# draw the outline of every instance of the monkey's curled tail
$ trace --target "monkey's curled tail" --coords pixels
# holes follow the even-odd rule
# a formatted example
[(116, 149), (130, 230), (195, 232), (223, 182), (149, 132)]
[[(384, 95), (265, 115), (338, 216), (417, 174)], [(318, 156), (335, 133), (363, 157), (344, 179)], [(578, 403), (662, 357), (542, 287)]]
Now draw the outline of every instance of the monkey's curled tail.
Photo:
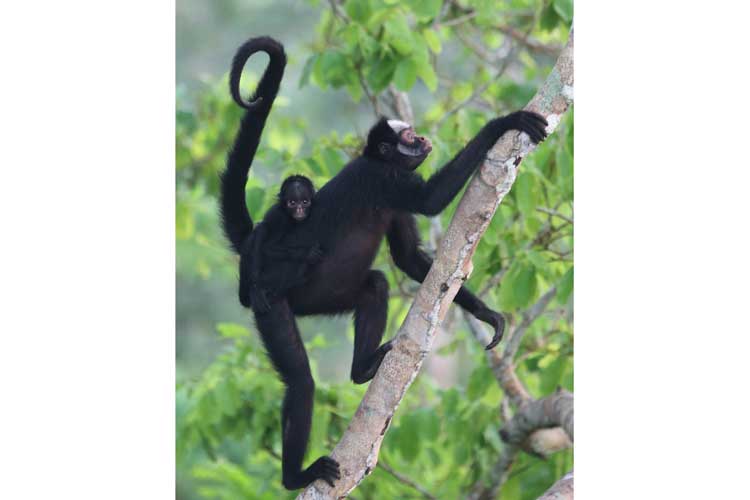
[[(232, 98), (240, 106), (246, 110), (232, 148), (228, 155), (226, 168), (221, 177), (221, 192), (220, 207), (223, 229), (234, 250), (239, 254), (243, 242), (253, 229), (253, 224), (245, 202), (245, 187), (249, 170), (258, 147), (267, 116), (277, 95), (286, 63), (286, 58), (283, 45), (270, 37), (258, 37), (247, 40), (237, 51), (232, 62), (229, 82)], [(262, 51), (269, 55), (270, 60), (250, 101), (246, 102), (241, 99), (239, 86), (241, 74), (247, 60), (254, 54)]]

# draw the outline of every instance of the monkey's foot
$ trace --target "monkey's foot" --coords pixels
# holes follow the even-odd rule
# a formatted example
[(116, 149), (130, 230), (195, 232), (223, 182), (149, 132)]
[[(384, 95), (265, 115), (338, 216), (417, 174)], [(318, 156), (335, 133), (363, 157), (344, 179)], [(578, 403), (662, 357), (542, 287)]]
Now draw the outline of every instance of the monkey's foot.
[(334, 481), (341, 478), (340, 477), (339, 463), (333, 459), (327, 456), (322, 456), (306, 469), (303, 474), (309, 477), (308, 484), (318, 479), (322, 479), (332, 487), (334, 486)]
[(380, 346), (372, 355), (369, 361), (367, 368), (363, 370), (357, 370), (353, 366), (352, 375), (352, 381), (356, 384), (362, 384), (371, 380), (377, 372), (385, 356), (393, 347), (393, 341), (388, 341)]
[(303, 488), (316, 480), (321, 479), (333, 487), (335, 480), (340, 479), (339, 465), (337, 461), (327, 456), (323, 456), (318, 459), (306, 469), (294, 475), (289, 474), (285, 474), (282, 481), (285, 488), (289, 490), (293, 490)]
[(503, 336), (505, 325), (505, 320), (502, 314), (488, 309), (478, 311), (475, 315), (476, 318), (488, 324), (494, 328), (494, 334), (492, 339), (485, 349), (488, 350), (493, 349), (501, 340)]

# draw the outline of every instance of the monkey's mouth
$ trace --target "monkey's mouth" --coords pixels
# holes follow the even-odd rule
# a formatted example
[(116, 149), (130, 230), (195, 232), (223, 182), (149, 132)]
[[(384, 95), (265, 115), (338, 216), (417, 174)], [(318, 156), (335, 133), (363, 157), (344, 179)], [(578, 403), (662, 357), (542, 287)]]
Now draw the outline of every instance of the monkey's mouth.
[(432, 149), (431, 141), (425, 137), (422, 141), (414, 141), (414, 143), (410, 145), (407, 145), (400, 142), (397, 145), (397, 150), (404, 155), (413, 157), (426, 155), (430, 153)]
[(306, 212), (305, 212), (301, 210), (297, 210), (292, 213), (292, 217), (296, 220), (299, 221), (304, 220), (307, 216)]

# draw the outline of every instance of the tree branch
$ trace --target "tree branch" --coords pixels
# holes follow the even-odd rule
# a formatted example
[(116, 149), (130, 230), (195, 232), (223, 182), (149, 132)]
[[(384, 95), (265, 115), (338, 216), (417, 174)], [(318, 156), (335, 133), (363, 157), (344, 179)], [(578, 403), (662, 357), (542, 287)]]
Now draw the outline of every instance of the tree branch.
[(563, 390), (559, 390), (554, 394), (541, 399), (529, 402), (520, 407), (511, 420), (501, 429), (500, 434), (502, 440), (507, 443), (519, 445), (525, 441), (534, 430), (549, 428), (561, 427), (573, 442), (574, 418), (573, 393)]
[(566, 474), (541, 496), (536, 500), (574, 500), (574, 474), (572, 470)]
[[(433, 343), (436, 330), (456, 294), (471, 270), (471, 259), (481, 236), (487, 228), (498, 205), (510, 189), (516, 177), (518, 167), (524, 157), (536, 148), (525, 134), (512, 130), (502, 136), (489, 153), (478, 173), (470, 182), (440, 245), (433, 265), (418, 291), (410, 310), (394, 340), (394, 347), (385, 358), (343, 436), (331, 455), (340, 465), (341, 477), (332, 488), (322, 481), (317, 481), (309, 486), (299, 495), (298, 499), (329, 499), (346, 497), (377, 465), (379, 449), (395, 411), (418, 372)], [(572, 101), (573, 75), (573, 30), (571, 29), (569, 40), (551, 73), (537, 94), (526, 108), (543, 114), (549, 123), (548, 132), (552, 132), (560, 122), (560, 118)]]

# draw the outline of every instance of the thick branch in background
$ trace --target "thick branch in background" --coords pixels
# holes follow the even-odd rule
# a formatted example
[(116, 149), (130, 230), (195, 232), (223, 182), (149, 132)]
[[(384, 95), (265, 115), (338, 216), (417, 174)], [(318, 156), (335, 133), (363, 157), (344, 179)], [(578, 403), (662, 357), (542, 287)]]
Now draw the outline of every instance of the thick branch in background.
[(553, 395), (527, 403), (520, 407), (513, 417), (503, 428), (499, 433), (504, 442), (518, 445), (525, 441), (534, 430), (547, 428), (562, 427), (572, 442), (574, 429), (574, 415), (573, 394), (567, 391), (560, 390)]
[[(492, 350), (486, 352), (489, 364), (495, 377), (509, 402), (519, 409), (514, 417), (504, 416), (505, 421), (512, 422), (517, 418), (532, 425), (522, 425), (518, 423), (511, 427), (513, 439), (504, 439), (505, 445), (500, 455), (493, 466), (489, 485), (480, 480), (472, 489), (466, 500), (489, 500), (497, 497), (503, 484), (508, 480), (513, 463), (521, 450), (543, 459), (550, 454), (570, 447), (572, 443), (573, 421), (573, 405), (571, 393), (565, 392), (566, 403), (564, 407), (554, 403), (551, 407), (564, 409), (566, 413), (547, 418), (536, 418), (524, 421), (524, 408), (533, 407), (532, 414), (536, 416), (537, 401), (532, 398), (516, 373), (513, 360), (521, 344), (521, 340), (532, 323), (543, 314), (556, 293), (556, 287), (552, 287), (524, 314), (521, 321), (508, 335), (502, 350)], [(472, 333), (481, 345), (486, 345), (492, 335), (473, 317), (465, 315), (467, 322)], [(558, 425), (565, 420), (570, 429), (569, 434)], [(516, 428), (522, 428), (524, 433), (518, 432)], [(569, 394), (569, 406), (567, 400)]]
[[(435, 332), (460, 287), (471, 272), (471, 258), (497, 207), (513, 185), (521, 159), (536, 148), (527, 136), (516, 131), (510, 131), (502, 136), (489, 153), (478, 173), (469, 184), (438, 250), (434, 264), (416, 295), (414, 302), (394, 341), (394, 347), (385, 358), (341, 440), (330, 455), (340, 463), (341, 477), (332, 488), (320, 480), (312, 484), (299, 495), (297, 499), (329, 499), (345, 497), (375, 468), (381, 443), (396, 410), (406, 391), (418, 373), (424, 359), (431, 349)], [(571, 29), (568, 41), (546, 81), (526, 108), (544, 115), (549, 123), (548, 132), (554, 131), (571, 102), (573, 95), (573, 30)]]

